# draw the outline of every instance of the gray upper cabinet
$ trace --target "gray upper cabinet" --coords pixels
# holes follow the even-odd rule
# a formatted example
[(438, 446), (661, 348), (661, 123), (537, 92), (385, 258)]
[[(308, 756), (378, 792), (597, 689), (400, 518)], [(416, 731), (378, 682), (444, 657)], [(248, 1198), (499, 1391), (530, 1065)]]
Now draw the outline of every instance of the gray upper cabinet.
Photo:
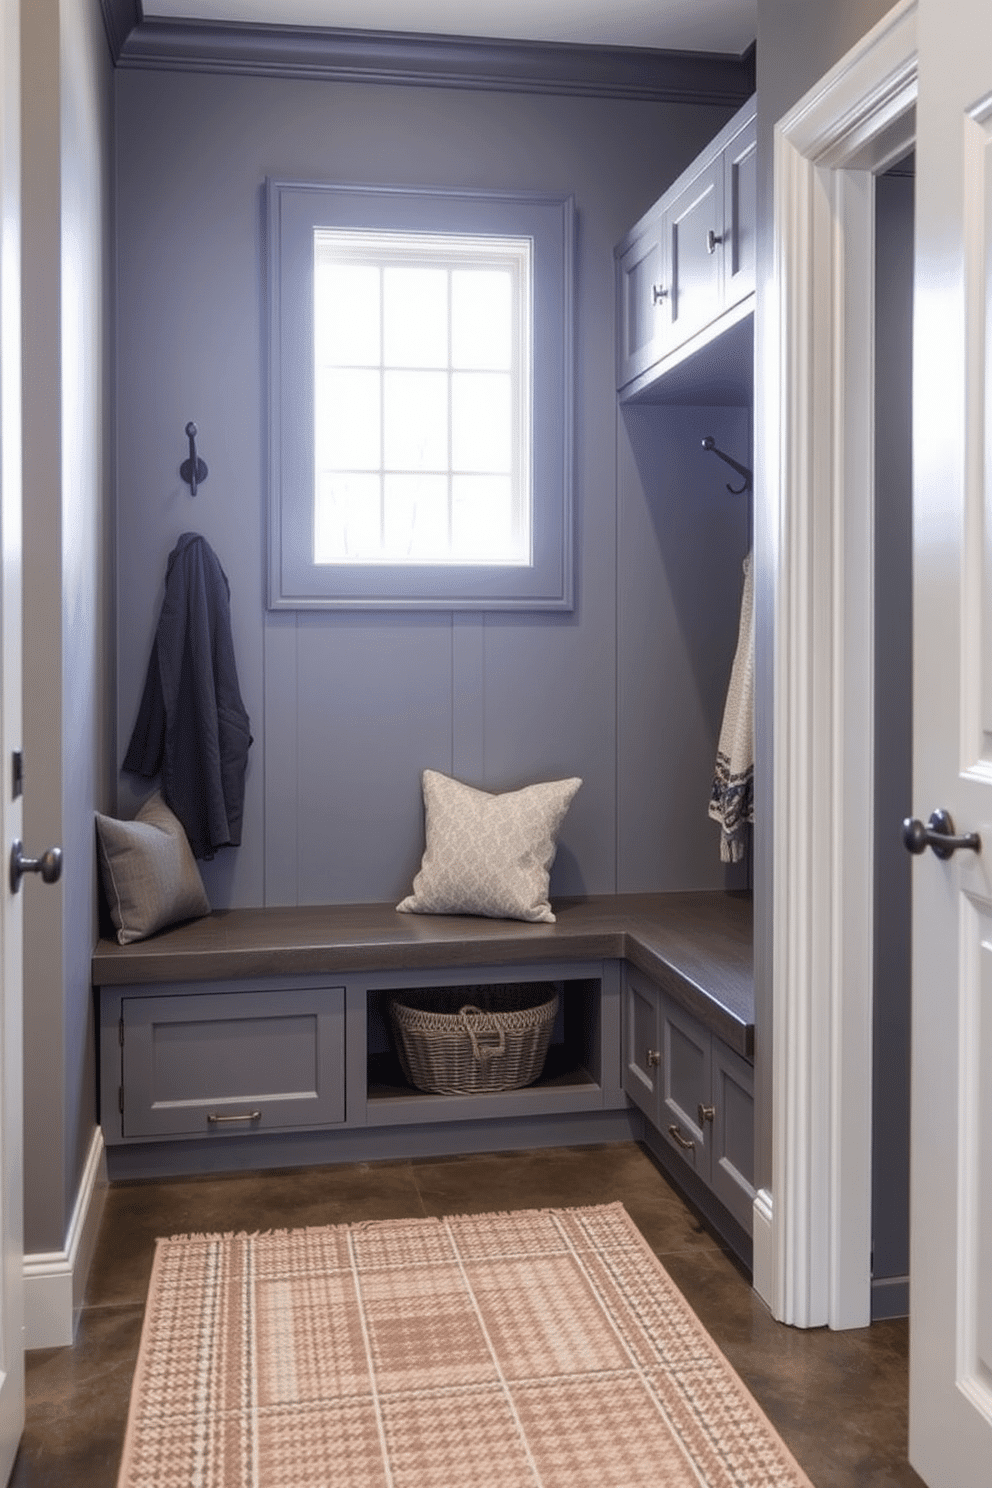
[(755, 99), (751, 99), (664, 195), (625, 236), (615, 250), (617, 266), (617, 384), (624, 399), (642, 393), (667, 371), (750, 311), (755, 282), (756, 173), (755, 168)]

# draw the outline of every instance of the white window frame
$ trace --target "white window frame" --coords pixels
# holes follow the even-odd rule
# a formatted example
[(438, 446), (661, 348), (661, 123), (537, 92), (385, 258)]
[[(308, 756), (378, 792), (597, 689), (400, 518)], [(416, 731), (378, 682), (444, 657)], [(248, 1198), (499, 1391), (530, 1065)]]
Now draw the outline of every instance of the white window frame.
[[(526, 193), (499, 193), (303, 183), (271, 179), (266, 182), (270, 331), (269, 364), (270, 447), (268, 604), (271, 609), (386, 609), (539, 610), (572, 608), (572, 324), (574, 205), (572, 198)], [(530, 561), (501, 563), (315, 563), (313, 553), (314, 447), (313, 265), (316, 228), (499, 238), (524, 236), (531, 241), (532, 286), (531, 365)]]

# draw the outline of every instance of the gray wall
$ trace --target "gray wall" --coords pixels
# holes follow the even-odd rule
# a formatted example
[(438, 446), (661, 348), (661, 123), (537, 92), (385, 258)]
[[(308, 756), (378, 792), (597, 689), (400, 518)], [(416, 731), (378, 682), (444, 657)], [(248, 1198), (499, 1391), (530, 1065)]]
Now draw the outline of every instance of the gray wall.
[(914, 179), (909, 166), (876, 182), (876, 357), (875, 746), (875, 942), (873, 1082), (873, 1302), (876, 1316), (908, 1311), (907, 1287), (897, 1284), (909, 1271), (909, 1156), (911, 985), (911, 859), (904, 850), (898, 828), (912, 807), (912, 651), (907, 642), (912, 633), (912, 350)]
[(775, 513), (763, 502), (765, 461), (774, 456), (775, 441), (768, 436), (770, 413), (765, 389), (775, 386), (770, 363), (775, 351), (773, 336), (773, 131), (776, 122), (891, 8), (890, 0), (829, 0), (813, 5), (804, 0), (758, 0), (757, 71), (758, 247), (755, 376), (756, 480), (755, 514), (756, 750), (754, 861), (756, 1021), (756, 1183), (759, 1188), (772, 1188), (772, 1100), (771, 1077), (773, 1029), (770, 904), (773, 878), (771, 806), (774, 744), (772, 726), (774, 642), (773, 605), (777, 546)]
[[(747, 514), (726, 495), (723, 466), (699, 451), (703, 432), (747, 452), (750, 420), (739, 410), (645, 410), (618, 416), (615, 391), (613, 245), (729, 117), (727, 108), (124, 70), (117, 74), (119, 505), (119, 758), (131, 733), (161, 599), (166, 556), (183, 530), (200, 530), (214, 546), (228, 574), (241, 687), (253, 725), (243, 846), (203, 866), (214, 906), (395, 900), (406, 891), (423, 849), (419, 772), (429, 765), (494, 790), (573, 772), (585, 781), (565, 823), (552, 893), (722, 886), (717, 829), (705, 816), (722, 704), (735, 643)], [(262, 185), (267, 174), (288, 178), (574, 192), (578, 217), (576, 341), (576, 607), (563, 615), (267, 614), (263, 605), (266, 391)], [(177, 475), (191, 417), (211, 475), (194, 500)], [(118, 808), (129, 815), (148, 785), (122, 775)]]
[(114, 785), (114, 718), (111, 346), (111, 186), (112, 70), (98, 5), (89, 0), (33, 0), (22, 15), (24, 192), (23, 243), (24, 381), (24, 660), (25, 842), (32, 854), (55, 842), (65, 850), (62, 882), (51, 889), (34, 880), (25, 882), (25, 1249), (30, 1252), (62, 1249), (96, 1118), (94, 1033), (89, 964), (98, 920), (92, 811), (110, 807)]

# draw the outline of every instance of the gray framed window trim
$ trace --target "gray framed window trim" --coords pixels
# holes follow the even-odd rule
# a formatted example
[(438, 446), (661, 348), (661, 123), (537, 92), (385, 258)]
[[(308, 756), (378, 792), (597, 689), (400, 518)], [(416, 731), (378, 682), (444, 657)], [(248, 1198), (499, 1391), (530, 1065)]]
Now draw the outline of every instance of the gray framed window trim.
[[(572, 502), (574, 201), (572, 196), (292, 182), (270, 178), (266, 183), (269, 298), (269, 609), (324, 609), (569, 610), (573, 604)], [(311, 541), (314, 488), (313, 233), (319, 227), (531, 237), (533, 244), (532, 564), (528, 565), (315, 565)]]

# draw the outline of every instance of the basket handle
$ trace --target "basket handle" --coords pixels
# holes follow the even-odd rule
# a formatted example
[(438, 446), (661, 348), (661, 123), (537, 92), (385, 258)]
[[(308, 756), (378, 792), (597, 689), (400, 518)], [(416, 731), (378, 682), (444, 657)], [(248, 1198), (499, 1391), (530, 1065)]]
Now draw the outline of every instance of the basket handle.
[[(503, 1055), (506, 1047), (505, 1028), (500, 1024), (496, 1030), (490, 1028), (474, 1027), (470, 1019), (470, 1015), (476, 1015), (478, 1019), (485, 1021), (487, 1014), (482, 1010), (471, 1005), (461, 1007), (458, 1017), (460, 1024), (470, 1039), (474, 1057), (477, 1062), (483, 1063)], [(480, 1045), (478, 1033), (494, 1033), (498, 1033), (498, 1041), (496, 1045), (490, 1044)]]

